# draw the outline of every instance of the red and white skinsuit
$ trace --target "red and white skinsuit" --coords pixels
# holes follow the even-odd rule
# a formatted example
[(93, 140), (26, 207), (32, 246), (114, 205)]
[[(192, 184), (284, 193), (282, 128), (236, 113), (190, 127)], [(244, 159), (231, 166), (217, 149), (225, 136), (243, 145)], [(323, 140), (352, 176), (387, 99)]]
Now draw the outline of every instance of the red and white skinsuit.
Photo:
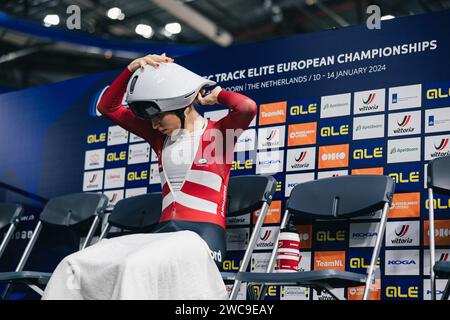
[[(251, 99), (238, 93), (222, 90), (218, 96), (219, 103), (228, 107), (230, 111), (228, 115), (218, 121), (208, 120), (206, 127), (201, 135), (199, 145), (192, 164), (187, 172), (185, 180), (178, 192), (173, 192), (164, 169), (163, 150), (167, 136), (154, 129), (150, 120), (144, 120), (135, 116), (131, 110), (121, 105), (128, 81), (132, 73), (126, 68), (114, 81), (102, 97), (98, 105), (98, 110), (107, 118), (129, 131), (145, 139), (155, 151), (158, 157), (158, 164), (162, 187), (163, 207), (159, 225), (154, 232), (169, 232), (183, 230), (190, 230), (199, 234), (207, 243), (213, 253), (213, 257), (218, 264), (225, 255), (225, 222), (227, 191), (230, 169), (232, 164), (234, 148), (238, 135), (249, 126), (257, 111), (256, 103)], [(236, 132), (233, 139), (227, 139), (232, 131)]]

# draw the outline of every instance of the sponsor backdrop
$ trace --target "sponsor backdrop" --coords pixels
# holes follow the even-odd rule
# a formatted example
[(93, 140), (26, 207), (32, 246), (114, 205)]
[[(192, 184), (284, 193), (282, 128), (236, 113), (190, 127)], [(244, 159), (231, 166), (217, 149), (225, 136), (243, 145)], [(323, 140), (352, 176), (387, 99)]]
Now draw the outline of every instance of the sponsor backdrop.
[[(251, 126), (238, 140), (231, 175), (260, 174), (274, 175), (278, 182), (277, 192), (253, 254), (250, 269), (257, 272), (265, 269), (287, 198), (295, 185), (302, 182), (338, 175), (359, 174), (384, 174), (394, 178), (397, 187), (380, 258), (372, 299), (430, 299), (427, 202), (425, 186), (427, 163), (431, 159), (450, 154), (450, 66), (448, 62), (450, 43), (447, 32), (450, 28), (450, 12), (408, 17), (383, 22), (381, 30), (368, 30), (364, 25), (209, 51), (178, 59), (180, 63), (217, 82), (225, 89), (245, 93), (258, 103), (258, 114)], [(96, 110), (96, 103), (103, 90), (119, 73), (100, 74), (33, 89), (1, 95), (0, 158), (0, 181), (48, 198), (67, 193), (83, 191), (102, 192), (108, 196), (113, 205), (122, 198), (160, 190), (156, 156), (147, 142), (101, 117)], [(380, 215), (376, 212), (366, 218), (330, 223), (323, 221), (312, 224), (295, 221), (301, 240), (301, 256), (299, 272), (331, 268), (364, 273), (369, 263)], [(237, 271), (258, 212), (229, 220), (228, 235), (228, 254), (223, 263), (223, 271)], [(434, 204), (436, 211), (437, 259), (447, 260), (450, 250), (449, 198), (437, 196)], [(331, 299), (327, 294), (298, 287), (271, 286), (266, 299)], [(15, 238), (13, 249), (24, 245), (38, 216), (27, 214)], [(229, 112), (224, 106), (200, 107), (197, 109), (210, 119), (218, 120)], [(362, 287), (335, 291), (337, 296), (355, 299), (362, 298)], [(33, 264), (44, 269), (57, 262), (54, 256), (40, 256)], [(15, 199), (10, 193), (0, 193), (1, 201)], [(13, 265), (14, 256), (10, 251), (7, 262)], [(446, 282), (438, 280), (437, 287), (441, 291)], [(238, 297), (245, 300), (246, 294), (243, 289)], [(47, 246), (55, 245), (54, 239)]]

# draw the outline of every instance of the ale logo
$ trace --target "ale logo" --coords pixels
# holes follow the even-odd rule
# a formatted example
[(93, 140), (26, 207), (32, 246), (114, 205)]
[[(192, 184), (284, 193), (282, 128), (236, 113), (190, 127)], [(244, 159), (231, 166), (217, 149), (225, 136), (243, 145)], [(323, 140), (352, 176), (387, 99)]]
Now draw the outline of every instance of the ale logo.
[(371, 93), (366, 100), (362, 99), (363, 103), (367, 105), (371, 104), (375, 98), (376, 97), (376, 93)]
[(398, 126), (403, 127), (404, 127), (409, 123), (411, 119), (411, 115), (405, 115), (402, 121), (400, 122), (397, 121)]
[(386, 288), (386, 297), (391, 298), (418, 298), (419, 292), (419, 290), (417, 286), (412, 286), (407, 288), (406, 291), (403, 291), (401, 286), (389, 286), (387, 287)]
[(312, 114), (317, 112), (317, 103), (310, 103), (306, 108), (304, 105), (292, 106), (290, 109), (290, 115), (292, 116), (303, 115)]
[(435, 149), (435, 150), (440, 151), (441, 151), (447, 147), (449, 140), (449, 138), (443, 138), (438, 146), (434, 145)]
[(408, 225), (402, 225), (398, 227), (397, 227), (395, 231), (395, 234), (399, 237), (404, 237), (408, 231), (410, 226)]
[(428, 100), (439, 99), (448, 98), (450, 94), (450, 89), (449, 87), (448, 92), (442, 92), (442, 88), (438, 88), (438, 89), (428, 89), (426, 95)]
[(260, 234), (260, 240), (263, 241), (267, 241), (269, 238), (271, 234), (271, 230), (266, 230), (264, 234), (264, 235), (261, 236)]

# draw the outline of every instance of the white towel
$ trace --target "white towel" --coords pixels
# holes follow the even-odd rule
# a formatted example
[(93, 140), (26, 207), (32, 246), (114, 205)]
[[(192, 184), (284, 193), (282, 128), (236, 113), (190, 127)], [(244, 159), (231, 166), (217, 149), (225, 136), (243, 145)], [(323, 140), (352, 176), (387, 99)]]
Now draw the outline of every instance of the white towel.
[(83, 250), (68, 256), (62, 260), (55, 270), (46, 288), (42, 299), (58, 299), (62, 300), (71, 299), (162, 299), (166, 300), (193, 299), (227, 299), (226, 288), (219, 271), (210, 254), (208, 245), (199, 235), (190, 231), (177, 231), (179, 232), (128, 235), (111, 239), (106, 239)]

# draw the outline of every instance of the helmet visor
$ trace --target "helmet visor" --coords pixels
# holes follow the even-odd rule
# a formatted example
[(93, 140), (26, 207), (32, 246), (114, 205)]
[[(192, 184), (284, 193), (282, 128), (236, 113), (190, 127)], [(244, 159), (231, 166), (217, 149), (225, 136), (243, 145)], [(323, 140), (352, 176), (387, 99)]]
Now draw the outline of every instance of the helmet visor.
[(150, 119), (156, 116), (161, 113), (161, 109), (159, 107), (155, 102), (151, 101), (136, 101), (128, 104), (132, 112), (138, 117), (142, 119)]

